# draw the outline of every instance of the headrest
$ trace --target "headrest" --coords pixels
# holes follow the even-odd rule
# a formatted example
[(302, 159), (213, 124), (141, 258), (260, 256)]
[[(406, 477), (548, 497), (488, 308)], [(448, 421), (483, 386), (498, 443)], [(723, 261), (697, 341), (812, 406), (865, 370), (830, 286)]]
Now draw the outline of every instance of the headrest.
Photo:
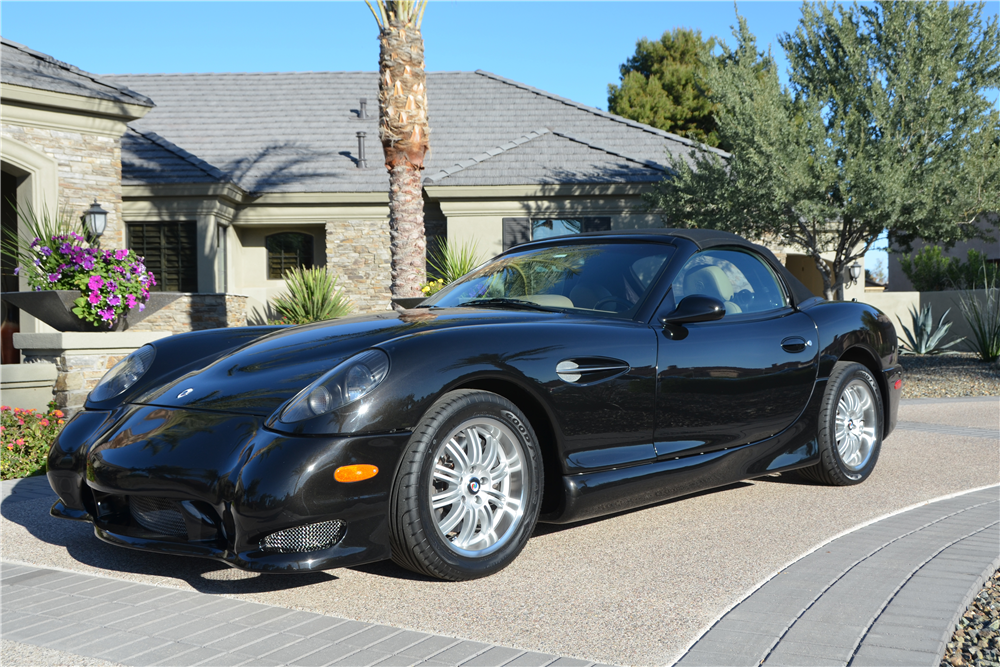
[(723, 270), (717, 266), (705, 266), (688, 274), (684, 280), (684, 295), (700, 294), (717, 298), (723, 301), (730, 301), (734, 294), (734, 288)]

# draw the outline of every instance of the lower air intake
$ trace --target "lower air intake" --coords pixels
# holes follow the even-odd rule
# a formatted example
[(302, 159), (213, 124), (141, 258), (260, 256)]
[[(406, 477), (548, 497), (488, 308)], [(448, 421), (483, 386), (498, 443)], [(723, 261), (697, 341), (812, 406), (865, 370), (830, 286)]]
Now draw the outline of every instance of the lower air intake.
[(346, 531), (346, 523), (339, 520), (332, 520), (278, 531), (267, 536), (260, 543), (260, 549), (265, 552), (280, 553), (296, 553), (309, 552), (328, 548), (336, 544), (343, 538)]
[(149, 531), (160, 535), (179, 536), (186, 537), (188, 533), (184, 518), (184, 514), (178, 501), (154, 497), (130, 496), (129, 506), (131, 514), (134, 520)]

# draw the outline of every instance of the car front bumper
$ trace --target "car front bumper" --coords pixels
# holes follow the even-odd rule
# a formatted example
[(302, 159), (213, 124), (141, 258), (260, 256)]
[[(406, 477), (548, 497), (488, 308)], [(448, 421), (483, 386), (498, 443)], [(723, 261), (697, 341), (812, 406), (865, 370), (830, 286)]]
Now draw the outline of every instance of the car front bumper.
[[(267, 430), (258, 416), (135, 405), (110, 412), (87, 410), (76, 415), (53, 444), (48, 459), (48, 480), (59, 497), (52, 509), (52, 516), (93, 522), (96, 536), (109, 543), (144, 550), (217, 559), (244, 570), (273, 572), (313, 571), (383, 560), (390, 556), (387, 524), (389, 495), (398, 460), (411, 434), (407, 432), (374, 435), (298, 437)], [(335, 469), (352, 463), (378, 466), (378, 475), (364, 481), (345, 483), (334, 480)]]

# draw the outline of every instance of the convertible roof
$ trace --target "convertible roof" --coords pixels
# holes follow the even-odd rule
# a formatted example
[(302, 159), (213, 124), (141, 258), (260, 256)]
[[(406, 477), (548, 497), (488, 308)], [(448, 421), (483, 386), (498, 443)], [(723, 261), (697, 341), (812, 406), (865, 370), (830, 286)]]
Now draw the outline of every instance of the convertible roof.
[(666, 236), (684, 239), (693, 243), (700, 249), (722, 246), (736, 246), (751, 249), (764, 257), (775, 271), (780, 275), (788, 287), (793, 304), (796, 306), (816, 296), (803, 284), (765, 247), (751, 242), (736, 234), (719, 230), (703, 229), (654, 228), (654, 229), (620, 230), (591, 232), (577, 236), (599, 236), (610, 237), (619, 236), (662, 237)]

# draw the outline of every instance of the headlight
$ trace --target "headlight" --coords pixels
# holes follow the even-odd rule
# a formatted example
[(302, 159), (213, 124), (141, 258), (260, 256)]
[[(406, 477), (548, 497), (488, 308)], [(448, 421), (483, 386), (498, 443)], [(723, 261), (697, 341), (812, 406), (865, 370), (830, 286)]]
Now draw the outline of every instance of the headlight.
[(361, 398), (369, 393), (386, 377), (389, 367), (389, 358), (382, 350), (372, 349), (352, 357), (325, 374), (297, 395), (285, 408), (278, 419), (284, 423), (294, 423), (329, 413)]
[(146, 345), (133, 352), (119, 362), (106, 373), (90, 393), (89, 400), (99, 402), (107, 400), (123, 393), (135, 384), (150, 367), (155, 357), (155, 350), (152, 346)]

